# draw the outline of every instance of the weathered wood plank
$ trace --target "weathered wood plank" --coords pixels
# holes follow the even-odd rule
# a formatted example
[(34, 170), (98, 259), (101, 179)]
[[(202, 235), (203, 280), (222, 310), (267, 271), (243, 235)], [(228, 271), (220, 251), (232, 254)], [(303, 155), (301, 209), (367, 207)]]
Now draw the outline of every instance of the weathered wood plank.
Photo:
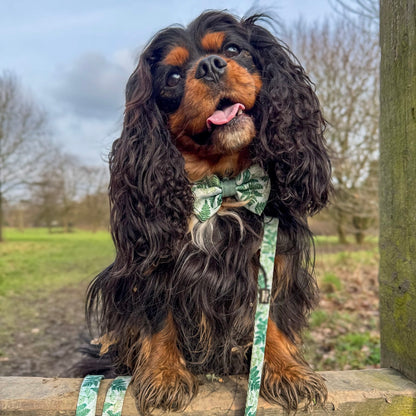
[(412, 0), (382, 0), (380, 18), (381, 70), (380, 165), (380, 308), (381, 330), (381, 357), (383, 366), (396, 368), (416, 382), (416, 217), (415, 213), (416, 201), (416, 2)]
[[(319, 415), (376, 415), (403, 416), (416, 414), (416, 385), (393, 370), (383, 369), (379, 370), (370, 370), (335, 372), (321, 372), (327, 382), (329, 393), (329, 399), (325, 409), (317, 408), (308, 414)], [(59, 379), (8, 377), (0, 377), (0, 415), (5, 416), (74, 416), (81, 379)], [(234, 415), (244, 415), (246, 377), (233, 377), (225, 379), (223, 383), (203, 381), (197, 397), (183, 414), (189, 416)], [(286, 414), (279, 408), (260, 399), (258, 415), (281, 415)], [(127, 392), (123, 412), (124, 416), (138, 415), (133, 398)], [(101, 414), (104, 399), (110, 380), (104, 380), (100, 388), (97, 409), (97, 416)], [(162, 416), (163, 412), (155, 411), (153, 415)]]

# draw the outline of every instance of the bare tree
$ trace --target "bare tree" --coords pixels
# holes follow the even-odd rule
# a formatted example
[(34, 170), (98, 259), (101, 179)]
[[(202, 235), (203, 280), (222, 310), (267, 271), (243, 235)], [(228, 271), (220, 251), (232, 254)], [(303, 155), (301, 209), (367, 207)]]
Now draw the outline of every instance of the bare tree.
[(46, 114), (23, 90), (15, 76), (9, 72), (4, 72), (0, 77), (0, 241), (2, 241), (3, 209), (2, 204), (7, 196), (18, 191), (18, 188), (32, 180), (36, 174), (43, 158), (47, 153), (48, 145), (45, 139), (46, 135)]
[(378, 33), (379, 27), (379, 0), (329, 0), (330, 3), (333, 9), (344, 18), (354, 23), (358, 17), (360, 19), (364, 19), (368, 24), (361, 28), (361, 30), (370, 30)]
[(324, 114), (329, 124), (326, 136), (330, 145), (336, 156), (333, 160), (336, 197), (330, 213), (336, 224), (340, 242), (345, 242), (347, 232), (353, 232), (358, 242), (362, 241), (366, 230), (373, 224), (377, 217), (377, 181), (379, 96), (379, 49), (377, 35), (364, 29), (365, 19), (350, 20), (338, 19), (309, 25), (304, 22), (299, 22), (295, 29), (288, 32), (289, 42), (303, 62), (314, 83), (323, 108)]
[(83, 181), (82, 198), (78, 205), (77, 216), (77, 224), (85, 226), (96, 232), (100, 226), (103, 227), (108, 227), (109, 223), (109, 213), (108, 188), (109, 173), (107, 166), (85, 166), (82, 168), (84, 180)]
[(37, 211), (37, 222), (44, 224), (51, 230), (53, 224), (61, 224), (66, 232), (70, 231), (74, 223), (78, 203), (81, 199), (83, 195), (83, 187), (85, 183), (85, 168), (75, 156), (64, 153), (55, 148), (50, 154), (51, 158), (48, 164), (44, 165), (37, 181), (33, 182), (31, 188), (31, 199)]
[(32, 181), (29, 187), (30, 193), (30, 204), (33, 216), (32, 221), (34, 225), (39, 225), (46, 226), (51, 232), (54, 225), (61, 221), (61, 197), (63, 186), (63, 180), (62, 175), (57, 174), (61, 168), (62, 160), (61, 151), (54, 147), (49, 154), (50, 158), (49, 163), (44, 164), (35, 181)]
[(60, 219), (61, 214), (60, 212), (61, 208), (60, 203), (60, 191), (62, 188), (61, 180), (55, 176), (45, 172), (40, 175), (39, 180), (32, 184), (31, 191), (32, 193), (30, 201), (31, 210), (33, 217), (32, 221), (35, 226), (46, 226), (49, 230), (50, 233), (54, 225), (57, 224)]
[(62, 160), (56, 174), (61, 180), (62, 185), (60, 194), (61, 210), (61, 220), (65, 231), (67, 232), (71, 231), (73, 225), (75, 220), (76, 209), (77, 203), (80, 199), (82, 194), (82, 186), (85, 175), (81, 164), (78, 158), (72, 155), (66, 154), (62, 156)]

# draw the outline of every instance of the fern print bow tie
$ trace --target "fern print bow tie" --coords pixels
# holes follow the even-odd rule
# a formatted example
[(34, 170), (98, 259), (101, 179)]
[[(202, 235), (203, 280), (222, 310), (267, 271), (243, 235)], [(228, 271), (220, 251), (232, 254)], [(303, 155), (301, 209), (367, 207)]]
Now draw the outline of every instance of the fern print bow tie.
[(238, 201), (248, 202), (243, 207), (260, 216), (266, 205), (270, 192), (270, 180), (266, 172), (259, 165), (254, 165), (242, 172), (232, 179), (226, 179), (220, 180), (220, 177), (214, 175), (198, 181), (191, 187), (195, 198), (194, 207), (194, 213), (198, 220), (202, 222), (206, 221), (220, 209), (223, 198), (233, 196)]

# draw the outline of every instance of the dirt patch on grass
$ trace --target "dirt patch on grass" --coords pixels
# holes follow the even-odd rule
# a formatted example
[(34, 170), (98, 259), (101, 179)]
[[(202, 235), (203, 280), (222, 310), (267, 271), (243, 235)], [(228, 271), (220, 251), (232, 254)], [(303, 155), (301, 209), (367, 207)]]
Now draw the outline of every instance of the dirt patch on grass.
[(24, 376), (63, 377), (67, 376), (69, 368), (79, 360), (80, 355), (77, 351), (81, 344), (81, 334), (87, 334), (84, 316), (84, 304), (85, 294), (87, 283), (81, 285), (68, 287), (51, 293), (46, 297), (41, 294), (21, 295), (15, 295), (7, 298), (7, 303), (14, 306), (12, 310), (9, 305), (7, 315), (0, 316), (0, 326), (2, 330), (0, 337), (0, 376)]

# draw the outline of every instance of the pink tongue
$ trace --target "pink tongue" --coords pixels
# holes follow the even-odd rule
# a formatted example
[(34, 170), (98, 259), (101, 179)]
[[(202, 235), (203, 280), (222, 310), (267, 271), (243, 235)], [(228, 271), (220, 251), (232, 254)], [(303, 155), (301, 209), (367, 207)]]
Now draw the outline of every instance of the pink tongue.
[(207, 127), (209, 128), (213, 125), (223, 125), (227, 123), (233, 119), (237, 114), (240, 109), (242, 110), (246, 109), (244, 105), (240, 103), (237, 103), (232, 105), (221, 110), (216, 110), (206, 121)]

